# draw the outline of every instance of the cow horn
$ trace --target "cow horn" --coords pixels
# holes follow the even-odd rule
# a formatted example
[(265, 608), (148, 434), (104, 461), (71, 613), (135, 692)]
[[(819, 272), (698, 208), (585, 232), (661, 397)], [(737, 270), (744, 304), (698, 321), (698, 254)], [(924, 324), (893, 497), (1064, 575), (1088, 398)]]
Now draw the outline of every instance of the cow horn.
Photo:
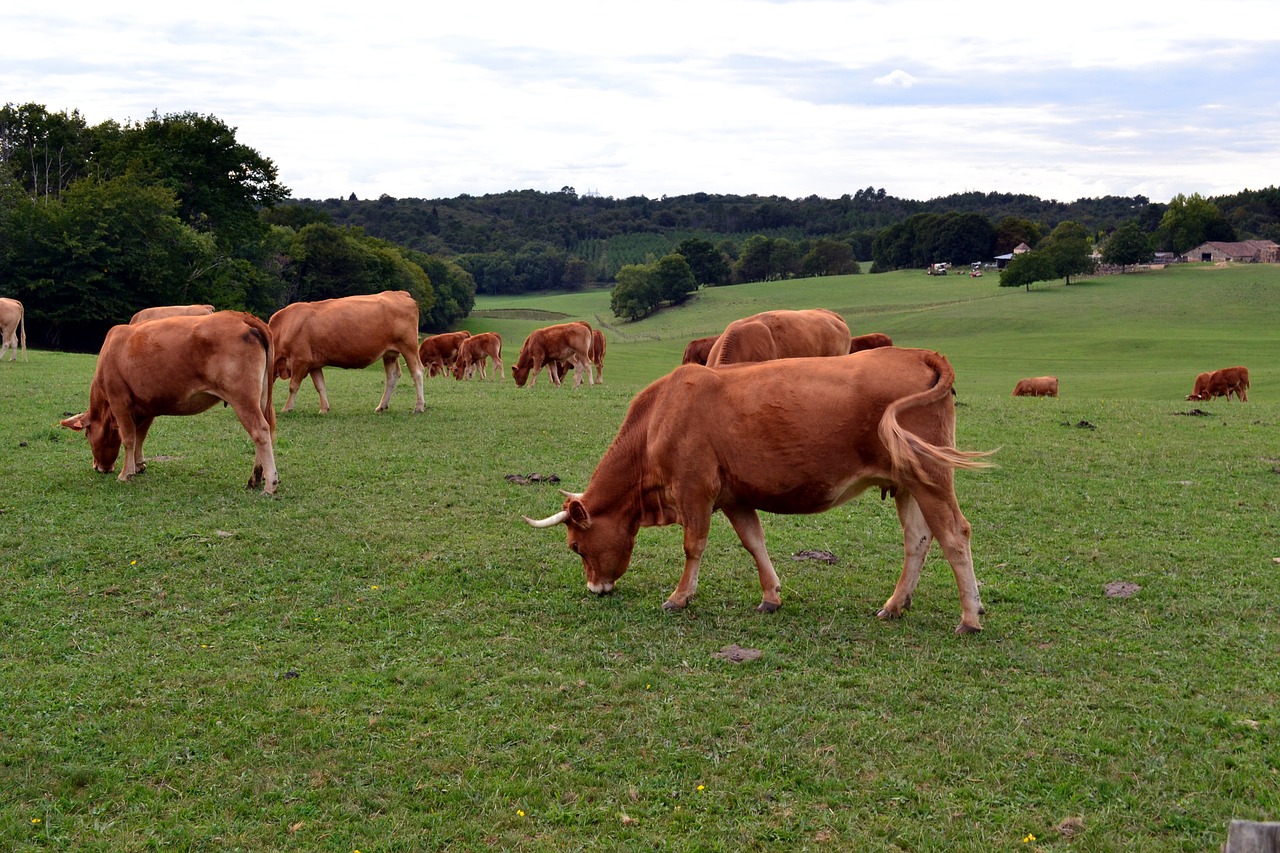
[(565, 522), (569, 516), (568, 510), (562, 510), (545, 519), (535, 520), (523, 515), (524, 520), (531, 526), (538, 529), (552, 527)]
[(581, 500), (585, 493), (574, 493), (561, 489), (557, 489), (563, 496), (567, 498)]

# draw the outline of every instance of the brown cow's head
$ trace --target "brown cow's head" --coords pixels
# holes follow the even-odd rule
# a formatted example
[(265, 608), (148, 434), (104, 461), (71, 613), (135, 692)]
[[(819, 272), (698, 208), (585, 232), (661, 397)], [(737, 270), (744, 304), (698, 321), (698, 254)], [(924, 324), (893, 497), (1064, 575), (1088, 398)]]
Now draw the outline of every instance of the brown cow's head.
[(601, 595), (611, 593), (617, 581), (628, 569), (637, 531), (608, 516), (593, 518), (586, 508), (581, 495), (564, 492), (566, 498), (562, 510), (554, 515), (538, 521), (525, 517), (526, 522), (535, 527), (549, 527), (564, 523), (567, 527), (567, 540), (569, 549), (581, 557), (588, 588), (591, 592)]
[(94, 469), (102, 473), (110, 473), (113, 469), (121, 448), (121, 437), (113, 416), (108, 412), (105, 417), (91, 417), (91, 410), (60, 421), (61, 427), (84, 432), (91, 448)]
[(532, 367), (532, 363), (522, 358), (512, 367), (512, 375), (517, 387), (524, 387), (530, 373)]

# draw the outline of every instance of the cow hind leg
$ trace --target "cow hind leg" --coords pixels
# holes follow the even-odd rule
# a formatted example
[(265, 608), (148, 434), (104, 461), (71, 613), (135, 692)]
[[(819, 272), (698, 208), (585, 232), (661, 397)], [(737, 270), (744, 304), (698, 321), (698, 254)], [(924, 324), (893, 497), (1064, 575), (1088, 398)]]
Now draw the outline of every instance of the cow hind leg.
[(910, 607), (934, 535), (925, 520), (915, 499), (906, 489), (900, 487), (895, 497), (895, 504), (903, 533), (904, 553), (903, 568), (893, 593), (876, 615), (881, 619), (900, 619)]
[(320, 399), (320, 412), (323, 414), (329, 412), (329, 403), (327, 397), (327, 390), (322, 368), (314, 368), (309, 374)]
[(921, 488), (915, 498), (926, 525), (938, 542), (953, 571), (957, 585), (963, 615), (955, 633), (974, 633), (981, 631), (980, 616), (985, 612), (981, 602), (971, 554), (971, 527), (962, 513), (951, 489)]
[(400, 377), (400, 369), (398, 361), (398, 353), (390, 353), (383, 356), (386, 379), (384, 393), (374, 412), (382, 412), (388, 410), (391, 397)]
[(240, 422), (253, 442), (255, 449), (254, 468), (245, 488), (253, 489), (262, 486), (265, 494), (274, 495), (280, 482), (275, 464), (272, 437), (272, 428), (269, 420), (255, 402), (251, 405), (240, 402), (230, 402)]
[(763, 529), (757, 513), (754, 509), (728, 507), (723, 510), (743, 545), (753, 558), (756, 564), (762, 593), (762, 601), (756, 608), (758, 612), (768, 613), (776, 611), (781, 605), (780, 590), (780, 581), (768, 555)]

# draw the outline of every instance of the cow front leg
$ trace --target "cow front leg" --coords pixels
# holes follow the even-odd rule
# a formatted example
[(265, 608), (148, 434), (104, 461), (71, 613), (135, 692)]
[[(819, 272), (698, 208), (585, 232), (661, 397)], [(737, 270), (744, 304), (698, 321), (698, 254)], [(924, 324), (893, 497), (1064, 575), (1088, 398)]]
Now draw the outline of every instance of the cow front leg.
[(709, 514), (705, 523), (686, 523), (683, 537), (686, 562), (681, 578), (676, 588), (664, 603), (663, 608), (669, 610), (683, 609), (695, 595), (697, 590), (700, 563), (706, 547), (710, 521)]
[(425, 412), (424, 382), (424, 368), (418, 356), (416, 349), (410, 348), (403, 354), (408, 369), (415, 385), (415, 402), (414, 413), (421, 413)]
[(781, 605), (780, 590), (780, 581), (768, 555), (763, 529), (756, 511), (749, 508), (726, 507), (722, 510), (730, 522), (743, 545), (755, 561), (762, 593), (762, 601), (756, 608), (758, 612), (769, 613), (776, 611)]
[(118, 480), (124, 482), (143, 471), (143, 467), (140, 463), (141, 458), (141, 441), (150, 425), (152, 419), (149, 418), (137, 423), (123, 406), (113, 406), (125, 456)]
[(903, 568), (893, 593), (876, 615), (881, 619), (900, 619), (911, 606), (913, 595), (918, 584), (923, 566), (933, 539), (933, 534), (925, 520), (915, 499), (906, 489), (900, 487), (895, 497), (896, 509), (903, 532), (904, 554)]
[(391, 397), (400, 377), (400, 371), (397, 352), (384, 356), (384, 367), (386, 378), (384, 393), (379, 404), (374, 412), (382, 412), (388, 410)]

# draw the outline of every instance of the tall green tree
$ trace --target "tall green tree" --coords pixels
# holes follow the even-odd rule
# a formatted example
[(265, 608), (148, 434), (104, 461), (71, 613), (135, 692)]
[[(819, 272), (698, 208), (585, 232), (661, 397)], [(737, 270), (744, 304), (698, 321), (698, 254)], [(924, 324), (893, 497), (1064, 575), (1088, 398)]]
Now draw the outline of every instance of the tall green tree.
[(1023, 286), (1029, 292), (1031, 284), (1041, 281), (1055, 280), (1058, 276), (1053, 260), (1048, 253), (1036, 250), (1016, 255), (1000, 274), (999, 287), (1012, 287)]
[(673, 253), (660, 258), (652, 267), (652, 283), (658, 299), (673, 305), (684, 304), (697, 289), (697, 282), (685, 257), (679, 253)]
[(1093, 249), (1087, 230), (1078, 223), (1067, 221), (1061, 223), (1043, 240), (1037, 249), (1039, 253), (1047, 254), (1052, 261), (1056, 276), (1065, 278), (1066, 284), (1070, 285), (1072, 275), (1087, 275), (1096, 272), (1097, 263), (1093, 256)]
[(724, 254), (708, 240), (700, 238), (686, 238), (678, 244), (676, 251), (684, 257), (690, 268), (698, 285), (716, 286), (728, 283), (731, 275), (731, 270)]
[(289, 190), (279, 183), (275, 162), (236, 140), (235, 130), (216, 117), (187, 112), (162, 116), (155, 114), (141, 123), (125, 125), (113, 133), (104, 132), (99, 142), (102, 147), (97, 159), (107, 174), (122, 175), (130, 172), (171, 189), (179, 203), (178, 217), (197, 230), (212, 232), (224, 251), (262, 237), (265, 226), (259, 216), (260, 208), (271, 207), (289, 197)]
[(8, 177), (32, 199), (55, 199), (74, 182), (88, 174), (94, 146), (93, 137), (84, 119), (78, 111), (50, 113), (43, 105), (6, 103), (0, 110), (0, 176)]
[(641, 319), (656, 310), (659, 300), (657, 288), (653, 280), (653, 268), (646, 264), (632, 264), (621, 267), (616, 274), (616, 284), (611, 295), (611, 310), (615, 316), (634, 321)]
[(1189, 196), (1178, 194), (1171, 200), (1162, 217), (1157, 231), (1158, 239), (1165, 249), (1181, 254), (1206, 241), (1234, 241), (1236, 237), (1234, 230), (1216, 204), (1202, 197), (1197, 192)]
[(1136, 222), (1131, 221), (1119, 226), (1102, 247), (1101, 258), (1104, 264), (1119, 265), (1122, 269), (1129, 265), (1150, 263), (1154, 258), (1154, 252), (1149, 235), (1143, 231)]
[(853, 274), (860, 272), (860, 268), (849, 243), (832, 239), (820, 239), (815, 241), (801, 261), (800, 275), (808, 277)]

